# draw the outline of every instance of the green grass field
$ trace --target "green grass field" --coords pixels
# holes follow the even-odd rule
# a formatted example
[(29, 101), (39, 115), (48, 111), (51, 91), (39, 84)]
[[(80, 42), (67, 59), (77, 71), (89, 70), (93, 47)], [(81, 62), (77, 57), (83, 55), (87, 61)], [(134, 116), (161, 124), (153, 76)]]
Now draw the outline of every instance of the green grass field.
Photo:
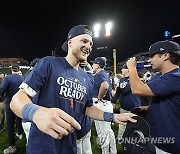
[[(100, 148), (97, 146), (96, 141), (96, 136), (97, 138), (94, 124), (93, 122), (92, 130), (92, 134), (91, 139), (93, 154), (101, 154)], [(16, 140), (16, 144), (17, 150), (16, 154), (23, 154), (27, 153), (25, 151), (26, 139), (24, 134), (22, 141), (21, 139), (20, 141), (17, 137)], [(3, 154), (3, 151), (6, 147), (7, 149), (8, 143), (8, 139), (6, 131), (4, 131), (0, 136), (0, 154)], [(118, 125), (116, 124), (112, 126), (113, 129), (115, 133), (115, 137), (117, 135)], [(122, 153), (122, 149), (121, 145), (117, 144), (116, 144), (117, 146), (118, 154), (121, 154)]]

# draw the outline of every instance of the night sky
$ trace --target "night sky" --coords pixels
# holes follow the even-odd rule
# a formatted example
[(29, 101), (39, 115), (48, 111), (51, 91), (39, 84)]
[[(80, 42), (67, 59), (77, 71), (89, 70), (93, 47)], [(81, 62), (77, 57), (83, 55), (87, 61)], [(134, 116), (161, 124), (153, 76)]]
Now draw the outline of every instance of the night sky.
[[(12, 0), (6, 0), (4, 3), (0, 2), (0, 57), (21, 57), (29, 61), (37, 57), (41, 58), (50, 55), (54, 49), (59, 56), (64, 56), (67, 54), (61, 50), (61, 46), (66, 39), (68, 31), (74, 26), (80, 24), (87, 24), (93, 27), (94, 24), (98, 22), (102, 24), (102, 26), (108, 21), (112, 21), (113, 25), (112, 34), (110, 38), (105, 38), (102, 29), (100, 38), (95, 38), (93, 51), (89, 59), (90, 60), (99, 55), (110, 55), (113, 48), (117, 49), (117, 62), (122, 61), (131, 56), (138, 53), (147, 51), (151, 44), (157, 41), (165, 39), (163, 35), (165, 30), (171, 31), (171, 35), (180, 34), (180, 12), (178, 0), (137, 0), (127, 1), (129, 0), (105, 1), (79, 1), (73, 0), (69, 1), (55, 0), (26, 0), (22, 1)], [(107, 46), (107, 50), (98, 50), (95, 48), (105, 46)], [(180, 38), (176, 38), (174, 41), (180, 43)]]

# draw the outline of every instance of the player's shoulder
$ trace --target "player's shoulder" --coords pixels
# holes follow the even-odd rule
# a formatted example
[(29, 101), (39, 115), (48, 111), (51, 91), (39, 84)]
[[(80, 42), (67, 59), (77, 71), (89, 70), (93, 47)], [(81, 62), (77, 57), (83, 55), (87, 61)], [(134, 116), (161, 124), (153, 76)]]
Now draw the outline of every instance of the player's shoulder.
[(48, 56), (44, 57), (40, 59), (40, 63), (44, 65), (52, 65), (58, 63), (64, 63), (65, 59), (64, 57), (57, 57), (51, 56)]
[(106, 78), (110, 78), (109, 77), (108, 73), (104, 70), (100, 71), (98, 74), (97, 72), (97, 76)]
[(50, 56), (46, 56), (42, 58), (41, 57), (40, 61), (47, 61), (54, 62), (55, 61), (64, 59), (64, 57), (58, 57)]

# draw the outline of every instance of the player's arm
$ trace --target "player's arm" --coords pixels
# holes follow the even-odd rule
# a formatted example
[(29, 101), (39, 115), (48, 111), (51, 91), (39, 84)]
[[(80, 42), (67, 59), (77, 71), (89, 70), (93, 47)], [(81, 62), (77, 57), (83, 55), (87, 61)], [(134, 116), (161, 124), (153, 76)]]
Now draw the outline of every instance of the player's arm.
[(138, 76), (137, 70), (136, 67), (136, 61), (135, 57), (131, 58), (126, 62), (126, 63), (129, 70), (129, 77), (131, 89), (132, 93), (137, 95), (146, 96), (154, 96), (154, 95), (149, 86), (141, 81), (141, 80)]
[(85, 115), (92, 119), (97, 120), (103, 121), (114, 122), (121, 124), (126, 125), (127, 121), (136, 122), (137, 122), (136, 120), (131, 117), (135, 116), (135, 114), (129, 113), (117, 114), (105, 112), (101, 110), (94, 106), (90, 106), (92, 107), (87, 107), (85, 113)]
[(101, 83), (99, 90), (98, 96), (98, 100), (102, 100), (105, 95), (106, 95), (109, 85), (106, 81), (105, 81)]
[(11, 103), (10, 102), (10, 107), (13, 111), (14, 113), (20, 117), (33, 122), (37, 125), (38, 129), (47, 134), (51, 136), (56, 139), (60, 139), (65, 135), (67, 135), (73, 131), (73, 127), (74, 127), (79, 130), (81, 128), (78, 122), (72, 117), (66, 113), (62, 110), (57, 108), (47, 108), (33, 104), (31, 100), (24, 89), (20, 89), (13, 97)]

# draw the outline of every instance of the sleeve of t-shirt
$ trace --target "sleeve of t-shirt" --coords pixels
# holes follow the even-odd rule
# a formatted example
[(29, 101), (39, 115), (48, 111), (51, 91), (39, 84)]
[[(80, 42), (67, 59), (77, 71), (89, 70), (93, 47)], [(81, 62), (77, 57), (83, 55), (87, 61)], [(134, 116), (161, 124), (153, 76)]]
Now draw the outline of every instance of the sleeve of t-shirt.
[(100, 83), (100, 84), (106, 81), (107, 81), (105, 77), (105, 76), (102, 75), (104, 74), (98, 74), (97, 78), (99, 79)]
[(92, 92), (94, 84), (94, 77), (92, 73), (87, 73), (89, 78), (89, 82), (88, 86), (89, 84), (88, 89), (89, 87), (88, 99), (86, 103), (85, 107), (89, 107), (93, 105), (92, 94)]
[(46, 56), (44, 59), (43, 57), (37, 65), (35, 65), (35, 66), (25, 79), (23, 82), (27, 84), (29, 86), (35, 91), (38, 92), (45, 84), (48, 79), (48, 78), (51, 68), (50, 62), (48, 58)]
[(158, 96), (170, 95), (179, 91), (180, 87), (180, 78), (176, 76), (170, 75), (165, 75), (163, 76), (162, 76), (157, 79), (152, 80), (152, 81), (147, 83), (150, 88), (155, 95)]

